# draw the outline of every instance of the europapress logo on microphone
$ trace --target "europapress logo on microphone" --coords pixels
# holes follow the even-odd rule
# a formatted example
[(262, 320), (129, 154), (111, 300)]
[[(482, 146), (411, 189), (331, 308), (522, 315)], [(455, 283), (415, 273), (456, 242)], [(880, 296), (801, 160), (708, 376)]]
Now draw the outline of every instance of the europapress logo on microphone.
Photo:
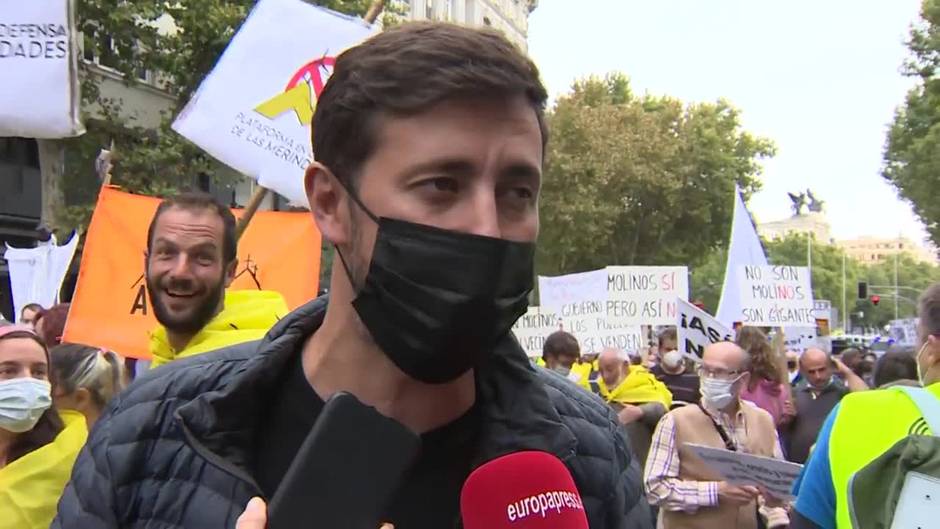
[(560, 514), (565, 510), (584, 510), (580, 497), (577, 493), (568, 491), (547, 491), (542, 493), (518, 500), (507, 505), (507, 517), (510, 522), (515, 522), (523, 520), (531, 516), (540, 516), (544, 518), (551, 513)]

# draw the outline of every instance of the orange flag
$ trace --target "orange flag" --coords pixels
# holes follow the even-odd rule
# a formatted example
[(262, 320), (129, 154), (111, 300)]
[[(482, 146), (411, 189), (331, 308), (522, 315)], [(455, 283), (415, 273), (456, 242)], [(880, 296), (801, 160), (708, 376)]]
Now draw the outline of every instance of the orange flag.
[[(148, 345), (150, 333), (157, 325), (146, 289), (144, 274), (147, 231), (160, 199), (130, 194), (109, 186), (102, 189), (86, 235), (78, 279), (62, 341), (82, 343), (112, 350), (124, 356), (144, 359), (149, 358)], [(239, 242), (236, 278), (230, 288), (236, 290), (255, 289), (276, 291), (283, 295), (289, 307), (293, 309), (316, 297), (319, 277), (321, 242), (320, 235), (309, 213), (260, 211), (254, 217)], [(236, 217), (241, 217), (241, 209), (232, 209)]]

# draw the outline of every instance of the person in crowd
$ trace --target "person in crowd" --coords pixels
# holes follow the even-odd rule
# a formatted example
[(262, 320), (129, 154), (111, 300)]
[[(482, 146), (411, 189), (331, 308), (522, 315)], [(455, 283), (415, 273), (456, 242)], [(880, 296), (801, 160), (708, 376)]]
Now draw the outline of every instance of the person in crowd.
[[(874, 360), (878, 357), (872, 353), (867, 353), (855, 348), (849, 348), (842, 352), (840, 361), (869, 386), (873, 383), (872, 377), (874, 369)], [(843, 376), (840, 371), (839, 376)]]
[(657, 342), (651, 340), (648, 345), (645, 360), (640, 360), (647, 369), (651, 369), (660, 363), (663, 350), (659, 347)]
[(880, 389), (895, 386), (910, 386), (914, 387), (921, 386), (917, 378), (917, 365), (913, 356), (905, 351), (888, 351), (877, 361), (873, 378), (873, 385)]
[(749, 382), (742, 391), (741, 398), (748, 401), (752, 402), (769, 413), (774, 420), (775, 426), (780, 427), (786, 424), (792, 419), (794, 412), (789, 385), (784, 383), (783, 371), (781, 364), (766, 335), (758, 327), (744, 326), (737, 331), (736, 343), (748, 352), (750, 369)]
[(800, 355), (797, 351), (788, 350), (786, 354), (787, 369), (789, 377), (789, 382), (791, 387), (796, 387), (803, 381), (802, 372), (799, 363)]
[(34, 326), (37, 333), (47, 347), (52, 347), (61, 343), (70, 307), (70, 303), (60, 303), (39, 312), (34, 319)]
[(543, 355), (544, 367), (576, 382), (580, 383), (581, 373), (577, 368), (580, 355), (580, 348), (577, 339), (569, 333), (559, 330), (549, 335), (543, 345)]
[(606, 348), (599, 357), (600, 377), (598, 381), (599, 394), (617, 413), (620, 424), (625, 427), (636, 456), (644, 463), (649, 449), (652, 433), (657, 423), (672, 404), (672, 395), (663, 383), (656, 379), (644, 366), (626, 361), (623, 351), (615, 348)]
[(89, 430), (99, 418), (105, 407), (128, 384), (128, 377), (122, 362), (117, 353), (81, 344), (63, 344), (53, 348), (50, 352), (51, 369), (50, 377), (54, 384), (53, 403), (60, 413), (77, 412), (84, 418)]
[(163, 200), (158, 207), (149, 226), (145, 261), (147, 289), (155, 316), (160, 325), (152, 334), (149, 347), (152, 358), (151, 367), (158, 367), (174, 360), (236, 344), (258, 340), (289, 311), (283, 297), (278, 292), (257, 290), (226, 291), (235, 277), (237, 265), (236, 222), (231, 210), (206, 193), (187, 192)]
[(33, 327), (35, 326), (36, 317), (44, 310), (40, 304), (36, 303), (30, 303), (22, 307), (20, 315), (19, 323), (26, 326)]
[[(826, 418), (831, 411), (850, 390), (833, 373), (834, 364), (828, 353), (816, 348), (808, 348), (800, 358), (800, 367), (805, 383), (797, 387), (794, 391), (796, 415), (792, 422), (785, 429), (786, 448), (787, 459), (793, 462), (804, 464)], [(857, 382), (862, 383), (855, 374), (845, 368)]]
[[(907, 395), (895, 389), (854, 392), (844, 397), (827, 418), (818, 437), (812, 453), (794, 489), (797, 498), (795, 506), (794, 527), (798, 529), (848, 529), (854, 526), (849, 504), (851, 480), (855, 474), (913, 432), (925, 431), (926, 423), (919, 409)], [(918, 345), (915, 357), (916, 368), (923, 386), (935, 397), (940, 399), (940, 283), (933, 283), (921, 296), (918, 303)]]
[[(423, 437), (421, 453), (388, 503), (385, 520), (398, 527), (453, 527), (459, 524), (460, 486), (476, 466), (510, 452), (534, 450), (553, 454), (566, 464), (579, 488), (588, 522), (593, 529), (650, 528), (650, 510), (642, 495), (642, 477), (613, 412), (571, 383), (532, 365), (509, 330), (525, 311), (533, 285), (547, 94), (534, 64), (500, 33), (435, 22), (396, 25), (341, 53), (317, 102), (311, 129), (316, 160), (306, 170), (305, 185), (312, 214), (322, 236), (337, 249), (328, 298), (315, 300), (285, 316), (261, 341), (181, 360), (148, 373), (121, 394), (94, 430), (61, 501), (53, 529), (114, 528), (139, 524), (141, 519), (159, 520), (161, 527), (229, 527), (242, 516), (241, 529), (265, 527), (266, 505), (259, 497), (271, 498), (324, 406), (325, 399), (344, 391)], [(189, 263), (190, 243), (162, 244), (199, 222), (200, 246), (217, 249), (204, 261), (219, 272), (224, 256), (207, 233), (223, 234), (222, 221), (192, 217), (197, 212), (172, 207), (159, 216), (148, 259)], [(175, 314), (194, 315), (189, 297), (207, 297), (208, 278), (175, 279), (150, 271), (150, 281)], [(191, 214), (170, 234), (166, 214)]]
[(659, 507), (659, 526), (663, 529), (687, 528), (702, 529), (757, 529), (759, 516), (770, 529), (786, 527), (789, 521), (787, 513), (776, 500), (765, 495), (755, 486), (735, 486), (722, 480), (688, 449), (686, 442), (782, 459), (782, 452), (771, 414), (739, 397), (751, 378), (748, 352), (733, 342), (720, 342), (706, 346), (700, 368), (702, 401), (699, 406), (685, 406), (668, 412), (658, 424), (644, 472), (646, 494), (650, 503)]
[(663, 351), (661, 363), (649, 371), (665, 385), (672, 395), (673, 401), (672, 407), (688, 404), (697, 404), (700, 399), (700, 380), (690, 360), (686, 359), (677, 349), (677, 333), (675, 327), (670, 327), (661, 332), (658, 338), (660, 351)]
[(49, 355), (45, 345), (33, 329), (27, 326), (10, 325), (0, 329), (0, 529), (47, 529), (53, 519), (59, 498), (67, 482), (74, 462), (85, 440), (87, 433), (85, 423), (79, 414), (58, 414), (52, 406), (52, 386), (49, 379)]

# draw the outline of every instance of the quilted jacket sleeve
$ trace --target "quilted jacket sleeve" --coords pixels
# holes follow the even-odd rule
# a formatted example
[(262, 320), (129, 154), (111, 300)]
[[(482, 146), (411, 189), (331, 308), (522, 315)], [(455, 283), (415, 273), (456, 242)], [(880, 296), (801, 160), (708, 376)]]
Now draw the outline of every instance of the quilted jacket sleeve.
[(113, 486), (107, 453), (110, 437), (110, 414), (101, 417), (90, 435), (73, 468), (71, 478), (59, 502), (57, 515), (52, 524), (50, 529), (84, 529), (89, 528), (106, 529), (119, 527), (114, 510)]

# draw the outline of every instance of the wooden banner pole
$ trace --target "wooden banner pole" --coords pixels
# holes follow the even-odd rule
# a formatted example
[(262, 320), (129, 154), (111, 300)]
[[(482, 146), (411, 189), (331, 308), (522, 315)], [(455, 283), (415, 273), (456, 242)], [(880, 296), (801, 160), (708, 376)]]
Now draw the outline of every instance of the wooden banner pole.
[[(236, 229), (236, 234), (239, 239), (242, 235), (263, 201), (266, 197), (269, 191), (266, 187), (259, 185), (252, 194), (242, 216), (239, 220)], [(370, 6), (364, 18), (367, 23), (373, 24), (383, 10), (386, 2), (385, 0), (374, 0)]]

